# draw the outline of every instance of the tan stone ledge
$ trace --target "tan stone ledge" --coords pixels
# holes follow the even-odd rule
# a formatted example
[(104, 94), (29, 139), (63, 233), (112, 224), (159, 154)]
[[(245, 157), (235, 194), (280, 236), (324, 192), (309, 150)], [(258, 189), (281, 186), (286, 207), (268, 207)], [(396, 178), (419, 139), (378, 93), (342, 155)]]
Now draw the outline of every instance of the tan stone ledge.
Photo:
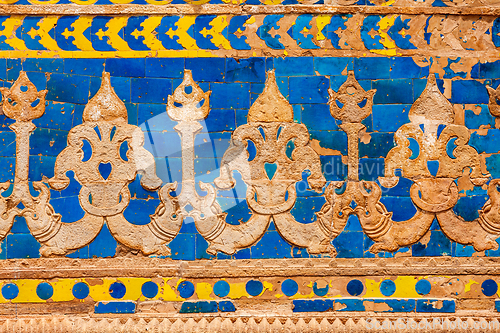
[(324, 5), (201, 5), (191, 5), (187, 4), (175, 5), (74, 5), (0, 5), (0, 15), (146, 15), (150, 14), (159, 15), (217, 15), (221, 14), (244, 15), (267, 14), (353, 14), (358, 13), (383, 15), (387, 14), (434, 15), (470, 15), (491, 16), (500, 16), (500, 7), (489, 7), (485, 6), (469, 7), (402, 7), (380, 6), (346, 6)]
[[(0, 332), (32, 332), (59, 333), (76, 332), (80, 333), (89, 332), (209, 332), (213, 333), (266, 332), (295, 332), (299, 333), (316, 332), (443, 332), (498, 332), (499, 323), (494, 314), (488, 313), (481, 315), (480, 310), (473, 313), (453, 314), (444, 316), (439, 314), (420, 314), (406, 315), (384, 314), (356, 313), (348, 312), (336, 315), (321, 313), (295, 314), (288, 316), (267, 314), (267, 315), (213, 315), (208, 314), (200, 315), (180, 315), (169, 317), (164, 317), (159, 314), (150, 316), (120, 315), (108, 315), (98, 318), (70, 316), (39, 316), (31, 315), (24, 317), (15, 317), (9, 318), (5, 315), (0, 322)], [(411, 321), (418, 325), (418, 329), (375, 329), (370, 326), (374, 319), (380, 322), (387, 320), (394, 322), (400, 317), (408, 325)], [(433, 326), (434, 317), (437, 323)]]
[(5, 260), (0, 261), (0, 279), (17, 279), (21, 278), (38, 279), (92, 277), (146, 277), (157, 276), (170, 277), (177, 276), (187, 278), (229, 278), (307, 276), (313, 277), (330, 276), (387, 276), (410, 275), (452, 275), (456, 276), (477, 275), (486, 275), (493, 276), (500, 275), (500, 258), (456, 258), (437, 257), (433, 258), (410, 258), (336, 259), (325, 258), (315, 259), (280, 259), (258, 260), (202, 260), (191, 262), (152, 258), (75, 259), (62, 258)]

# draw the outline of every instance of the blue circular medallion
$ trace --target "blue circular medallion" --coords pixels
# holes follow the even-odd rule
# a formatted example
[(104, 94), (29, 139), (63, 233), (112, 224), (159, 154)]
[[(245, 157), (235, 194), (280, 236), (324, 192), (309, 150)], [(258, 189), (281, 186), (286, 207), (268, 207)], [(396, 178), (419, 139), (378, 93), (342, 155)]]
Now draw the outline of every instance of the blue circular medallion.
[(230, 291), (230, 286), (227, 281), (221, 280), (215, 283), (213, 288), (214, 294), (218, 296), (219, 297), (224, 297), (228, 295)]
[(281, 285), (281, 290), (286, 296), (290, 297), (295, 295), (298, 291), (298, 286), (297, 282), (292, 279), (287, 279), (283, 281)]
[(9, 300), (14, 299), (18, 296), (19, 292), (19, 290), (18, 286), (12, 283), (10, 283), (3, 286), (1, 291), (4, 298)]
[(187, 298), (191, 297), (194, 293), (195, 289), (193, 283), (189, 281), (183, 281), (178, 285), (177, 289), (179, 292), (179, 293), (182, 298)]
[(428, 280), (422, 279), (423, 280), (420, 280), (416, 283), (415, 288), (416, 292), (420, 295), (426, 295), (430, 293), (431, 289), (431, 284)]
[(119, 282), (115, 282), (111, 284), (109, 288), (109, 292), (112, 298), (119, 299), (123, 297), (125, 297), (124, 296), (126, 292), (126, 287), (123, 283)]
[(141, 291), (144, 296), (148, 298), (152, 298), (156, 296), (158, 293), (158, 285), (155, 283), (151, 281), (146, 281), (142, 286)]
[(385, 296), (391, 296), (395, 293), (396, 289), (396, 287), (395, 283), (391, 280), (385, 280), (383, 281), (382, 281), (379, 287), (381, 293)]
[(498, 286), (496, 282), (494, 280), (490, 279), (486, 280), (481, 284), (483, 294), (486, 296), (492, 296), (496, 294), (498, 290)]
[(74, 285), (72, 289), (73, 296), (78, 299), (85, 299), (89, 294), (89, 288), (87, 284), (83, 282), (79, 282)]
[(246, 287), (245, 287), (248, 294), (252, 296), (257, 296), (261, 293), (263, 289), (263, 283), (257, 280), (251, 280), (246, 283)]
[(42, 283), (41, 283), (37, 286), (36, 291), (37, 294), (40, 299), (46, 300), (52, 297), (53, 293), (53, 287), (48, 283), (44, 282)]
[(347, 285), (347, 292), (352, 296), (360, 296), (364, 289), (363, 283), (361, 281), (357, 280), (351, 280)]

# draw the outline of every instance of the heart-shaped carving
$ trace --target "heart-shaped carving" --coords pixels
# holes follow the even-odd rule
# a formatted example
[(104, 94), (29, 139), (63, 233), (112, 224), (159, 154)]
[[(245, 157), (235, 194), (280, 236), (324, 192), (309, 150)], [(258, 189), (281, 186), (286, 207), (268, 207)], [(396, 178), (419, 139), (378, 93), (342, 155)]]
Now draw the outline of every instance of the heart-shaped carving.
[(109, 161), (108, 163), (100, 163), (98, 168), (100, 173), (104, 180), (107, 180), (112, 170), (112, 165)]
[(271, 180), (272, 180), (276, 172), (277, 168), (277, 164), (275, 163), (265, 163), (265, 165), (264, 165), (266, 173), (270, 181)]

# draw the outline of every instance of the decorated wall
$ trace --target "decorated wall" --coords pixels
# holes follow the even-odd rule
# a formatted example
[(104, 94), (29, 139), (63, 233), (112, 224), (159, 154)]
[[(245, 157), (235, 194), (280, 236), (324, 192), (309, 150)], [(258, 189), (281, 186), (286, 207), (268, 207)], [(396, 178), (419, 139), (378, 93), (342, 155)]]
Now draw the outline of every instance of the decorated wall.
[(500, 228), (500, 89), (500, 23), (498, 7), (487, 1), (340, 1), (334, 2), (260, 1), (50, 1), (0, 0), (0, 228), (0, 331), (81, 332), (190, 331), (225, 332), (289, 332), (443, 330), (500, 331), (499, 250)]

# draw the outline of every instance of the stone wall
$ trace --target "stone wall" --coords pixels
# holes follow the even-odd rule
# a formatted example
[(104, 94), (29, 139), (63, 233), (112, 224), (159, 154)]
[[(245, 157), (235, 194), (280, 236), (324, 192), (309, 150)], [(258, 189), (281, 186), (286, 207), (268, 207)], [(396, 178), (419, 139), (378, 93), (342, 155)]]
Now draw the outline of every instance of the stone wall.
[(0, 0), (0, 87), (2, 107), (0, 121), (0, 332), (195, 332), (464, 331), (500, 331), (499, 250), (500, 226), (500, 89), (500, 9), (494, 1), (404, 0), (315, 1), (103, 0)]

